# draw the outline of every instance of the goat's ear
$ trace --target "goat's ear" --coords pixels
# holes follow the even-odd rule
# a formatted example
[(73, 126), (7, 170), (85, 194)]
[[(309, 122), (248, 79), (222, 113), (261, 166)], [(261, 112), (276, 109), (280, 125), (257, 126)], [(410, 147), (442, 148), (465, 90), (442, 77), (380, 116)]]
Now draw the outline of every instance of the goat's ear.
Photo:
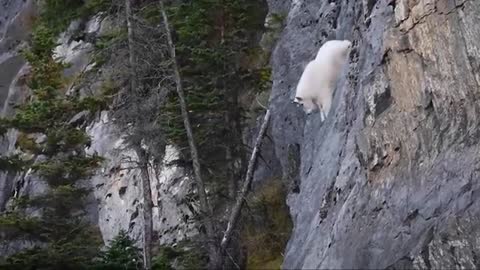
[(300, 97), (295, 97), (294, 101), (296, 102), (300, 102), (304, 100)]

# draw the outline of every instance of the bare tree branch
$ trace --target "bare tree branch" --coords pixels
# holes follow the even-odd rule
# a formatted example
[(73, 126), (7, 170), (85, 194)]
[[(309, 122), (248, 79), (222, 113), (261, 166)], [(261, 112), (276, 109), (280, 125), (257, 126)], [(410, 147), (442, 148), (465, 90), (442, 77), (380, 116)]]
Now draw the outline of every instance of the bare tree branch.
[(222, 265), (220, 253), (215, 240), (215, 227), (213, 223), (213, 212), (209, 205), (204, 182), (201, 175), (201, 170), (197, 148), (194, 139), (186, 102), (179, 69), (176, 57), (175, 46), (171, 34), (170, 26), (167, 15), (165, 11), (163, 0), (159, 0), (161, 11), (161, 13), (167, 37), (168, 45), (172, 62), (176, 86), (176, 89), (179, 100), (182, 115), (192, 159), (195, 178), (200, 201), (200, 207), (203, 215), (205, 215), (202, 221), (204, 226), (205, 226), (207, 239), (209, 248), (209, 269), (217, 269)]
[[(148, 270), (151, 268), (153, 224), (152, 210), (153, 206), (152, 199), (151, 188), (148, 170), (148, 156), (141, 144), (141, 139), (139, 139), (134, 142), (134, 147), (138, 157), (141, 172), (143, 199), (143, 216), (144, 220), (143, 235), (143, 250), (144, 268)], [(131, 0), (125, 0), (125, 7), (128, 36), (128, 41), (130, 73), (130, 91), (138, 94), (139, 90), (138, 85), (137, 67), (134, 43), (134, 27), (131, 19), (132, 17)], [(134, 104), (138, 115), (138, 103)]]
[(236, 202), (231, 212), (231, 214), (227, 224), (227, 228), (225, 232), (220, 245), (222, 250), (226, 250), (237, 222), (240, 216), (241, 210), (244, 203), (246, 197), (250, 189), (256, 162), (257, 158), (262, 142), (264, 136), (268, 126), (270, 118), (270, 109), (266, 111), (263, 122), (256, 139), (255, 144), (248, 165), (247, 173), (241, 191), (238, 195)]

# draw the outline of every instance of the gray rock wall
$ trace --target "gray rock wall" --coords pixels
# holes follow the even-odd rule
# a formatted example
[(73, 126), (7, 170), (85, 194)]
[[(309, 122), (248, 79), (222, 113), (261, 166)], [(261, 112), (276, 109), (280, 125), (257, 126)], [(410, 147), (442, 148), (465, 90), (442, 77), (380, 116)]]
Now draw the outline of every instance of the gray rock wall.
[[(121, 134), (110, 118), (108, 112), (104, 111), (98, 120), (93, 123), (86, 129), (92, 140), (92, 144), (87, 153), (97, 153), (106, 159), (96, 175), (90, 179), (89, 183), (93, 189), (93, 197), (97, 203), (92, 203), (92, 209), (88, 212), (93, 213), (98, 212), (97, 222), (106, 243), (117, 235), (120, 230), (128, 231), (129, 235), (141, 243), (143, 223), (142, 213), (143, 209), (142, 193), (140, 179), (140, 171), (137, 165), (138, 159), (134, 151), (127, 148)], [(173, 244), (197, 234), (197, 229), (193, 218), (197, 211), (197, 204), (189, 199), (193, 193), (193, 182), (183, 168), (169, 164), (178, 158), (179, 152), (174, 146), (167, 146), (164, 159), (161, 164), (150, 163), (150, 175), (153, 204), (153, 222), (158, 244)]]
[[(20, 104), (28, 93), (26, 85), (25, 76), (28, 72), (28, 66), (20, 55), (19, 51), (23, 45), (30, 29), (31, 25), (31, 19), (37, 11), (33, 0), (23, 1), (0, 0), (0, 117), (10, 116), (13, 112), (14, 105)], [(14, 173), (0, 172), (0, 211), (3, 211), (9, 199), (14, 193), (16, 188), (14, 184), (18, 179), (19, 175)], [(0, 154), (9, 154), (15, 152), (16, 132), (12, 130), (7, 133), (5, 137), (0, 137)]]
[[(294, 225), (292, 235), (285, 252), (284, 269), (315, 268), (468, 268), (479, 267), (478, 257), (480, 250), (478, 234), (479, 223), (478, 132), (478, 114), (480, 51), (479, 6), (477, 1), (422, 0), (418, 1), (332, 1), (298, 0), (288, 3), (271, 0), (269, 6), (286, 10), (285, 28), (272, 57), (274, 84), (271, 100), (274, 118), (271, 130), (276, 156), (286, 179), (294, 182), (288, 200)], [(321, 123), (318, 113), (307, 117), (290, 102), (304, 65), (313, 58), (320, 45), (327, 39), (351, 39), (354, 45), (349, 64), (337, 86), (332, 110), (326, 122)], [(301, 148), (297, 157), (300, 162), (299, 175), (291, 177), (292, 163), (290, 158), (298, 144)]]

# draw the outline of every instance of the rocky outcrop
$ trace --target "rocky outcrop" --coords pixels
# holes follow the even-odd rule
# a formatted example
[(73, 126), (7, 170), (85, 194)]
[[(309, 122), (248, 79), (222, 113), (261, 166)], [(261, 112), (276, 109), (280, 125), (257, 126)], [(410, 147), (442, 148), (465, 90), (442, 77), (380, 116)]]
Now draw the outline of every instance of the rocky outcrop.
[[(126, 231), (136, 240), (141, 240), (142, 214), (141, 187), (138, 182), (140, 172), (137, 165), (137, 155), (124, 143), (121, 131), (114, 124), (108, 111), (103, 111), (94, 117), (86, 112), (79, 113), (70, 121), (86, 127), (87, 133), (92, 139), (91, 146), (84, 150), (90, 154), (96, 153), (104, 157), (105, 161), (95, 175), (82, 183), (92, 190), (87, 208), (88, 218), (99, 227), (103, 238), (106, 243), (118, 234), (120, 230)], [(197, 206), (193, 199), (194, 194), (193, 183), (187, 172), (175, 163), (180, 152), (173, 146), (167, 146), (163, 160), (159, 162), (151, 162), (150, 174), (152, 194), (154, 201), (154, 229), (157, 243), (171, 245), (197, 234), (195, 219), (197, 212)], [(35, 14), (36, 8), (33, 1), (18, 1), (0, 0), (0, 33), (2, 37), (0, 43), (0, 117), (8, 117), (14, 113), (14, 105), (20, 104), (29, 93), (25, 78), (29, 72), (28, 66), (20, 55), (19, 50), (24, 45), (31, 28), (30, 21)], [(82, 95), (89, 95), (99, 92), (103, 81), (94, 81), (87, 83), (81, 83), (81, 79), (85, 76), (111, 72), (112, 67), (97, 67), (92, 58), (94, 47), (92, 42), (101, 35), (109, 31), (116, 22), (99, 15), (85, 22), (78, 20), (72, 22), (66, 32), (62, 33), (57, 41), (59, 45), (54, 50), (55, 58), (69, 65), (63, 73), (68, 80), (68, 94), (73, 94), (75, 90)], [(0, 172), (0, 211), (4, 211), (9, 202), (20, 196), (40, 194), (46, 190), (45, 184), (30, 170), (19, 174)], [(17, 132), (11, 129), (4, 137), (0, 137), (0, 153), (5, 156), (16, 151)], [(8, 255), (32, 244), (24, 241), (5, 241), (0, 244), (0, 255)], [(84, 123), (92, 119), (92, 123)]]
[[(89, 205), (89, 215), (93, 222), (98, 224), (103, 238), (106, 243), (117, 235), (122, 230), (128, 232), (131, 237), (141, 244), (143, 223), (142, 213), (143, 209), (143, 203), (137, 154), (124, 141), (125, 134), (115, 124), (109, 111), (101, 111), (87, 128), (87, 133), (92, 140), (90, 147), (85, 150), (89, 154), (98, 154), (105, 159), (101, 167), (93, 177), (86, 182), (93, 191)], [(159, 162), (150, 160), (150, 176), (153, 204), (153, 219), (155, 240), (159, 244), (174, 244), (198, 233), (194, 217), (197, 213), (197, 204), (190, 199), (194, 194), (193, 182), (186, 171), (181, 167), (174, 164), (179, 157), (179, 152), (174, 146), (167, 146), (163, 159)], [(110, 17), (100, 16), (95, 16), (85, 23), (83, 28), (79, 28), (82, 24), (76, 21), (72, 22), (68, 30), (59, 37), (59, 45), (55, 51), (57, 57), (69, 64), (69, 68), (65, 70), (64, 75), (73, 78), (84, 76), (89, 76), (89, 73), (110, 74), (115, 66), (96, 67), (97, 63), (92, 60), (93, 46), (90, 41), (102, 36), (110, 31), (113, 23)], [(94, 81), (89, 81), (86, 85), (71, 83), (69, 92), (77, 91), (82, 95), (86, 95), (101, 92), (102, 82), (101, 78), (95, 77)], [(84, 32), (79, 36), (88, 36), (91, 40), (76, 40), (71, 37), (80, 31)]]
[[(93, 207), (98, 207), (88, 212), (93, 213), (98, 212), (97, 221), (106, 243), (117, 235), (121, 229), (126, 231), (135, 239), (141, 242), (143, 223), (142, 213), (143, 209), (142, 193), (140, 179), (140, 170), (138, 166), (138, 159), (134, 151), (125, 144), (121, 133), (115, 126), (105, 110), (101, 115), (100, 119), (86, 129), (92, 140), (92, 146), (86, 151), (92, 154), (96, 152), (106, 159), (101, 169), (89, 182), (94, 190), (93, 195), (96, 199), (97, 204), (92, 203)], [(173, 244), (197, 234), (197, 229), (193, 218), (197, 213), (197, 204), (190, 199), (193, 194), (193, 182), (183, 168), (173, 164), (179, 157), (179, 152), (174, 146), (167, 146), (164, 159), (159, 165), (151, 161), (150, 175), (153, 205), (153, 223), (159, 244)]]
[[(418, 1), (312, 1), (290, 1), (286, 11), (285, 27), (272, 57), (274, 81), (271, 103), (274, 117), (271, 132), (277, 158), (286, 179), (298, 181), (288, 198), (294, 229), (285, 253), (284, 269), (343, 268), (479, 268), (478, 256), (480, 252), (478, 233), (479, 186), (478, 171), (479, 167), (478, 116), (480, 46), (479, 7), (475, 1), (422, 0)], [(332, 110), (326, 122), (321, 123), (319, 115), (306, 116), (291, 103), (294, 88), (306, 62), (313, 58), (320, 45), (327, 39), (351, 39), (354, 45), (349, 64), (337, 86)], [(291, 156), (299, 146), (299, 176), (291, 177)], [(279, 2), (271, 0), (269, 6), (279, 8)]]

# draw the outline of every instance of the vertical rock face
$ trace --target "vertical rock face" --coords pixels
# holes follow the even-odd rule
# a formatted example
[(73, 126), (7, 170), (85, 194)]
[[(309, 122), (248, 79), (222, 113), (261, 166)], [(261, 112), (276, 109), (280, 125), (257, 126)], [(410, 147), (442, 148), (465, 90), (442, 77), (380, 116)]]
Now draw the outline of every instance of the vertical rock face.
[(0, 112), (2, 115), (6, 113), (7, 107), (11, 107), (10, 102), (14, 102), (11, 97), (13, 91), (9, 89), (15, 87), (15, 83), (19, 72), (24, 64), (24, 60), (19, 55), (19, 48), (20, 46), (27, 36), (32, 23), (32, 19), (35, 13), (35, 9), (33, 1), (14, 1), (0, 0), (0, 70), (2, 71), (0, 74), (0, 108), (1, 108)]
[[(137, 165), (138, 159), (134, 151), (127, 148), (118, 129), (114, 125), (106, 111), (101, 114), (100, 119), (92, 124), (87, 130), (92, 139), (92, 144), (87, 153), (97, 153), (106, 159), (101, 169), (90, 181), (94, 191), (93, 195), (98, 203), (92, 205), (91, 213), (98, 211), (97, 221), (106, 243), (116, 236), (120, 230), (126, 231), (141, 244), (143, 221), (142, 215), (143, 207), (142, 193), (140, 179), (140, 171)], [(193, 192), (192, 182), (182, 167), (172, 165), (178, 158), (179, 151), (171, 146), (167, 146), (164, 159), (161, 164), (150, 169), (150, 175), (153, 205), (153, 222), (158, 244), (172, 244), (185, 239), (197, 233), (195, 224), (193, 220), (197, 207), (189, 198)]]
[[(12, 116), (14, 106), (20, 104), (28, 93), (25, 77), (28, 72), (28, 66), (20, 55), (19, 49), (23, 46), (32, 24), (32, 18), (36, 12), (35, 6), (33, 0), (20, 1), (0, 0), (0, 117)], [(20, 193), (28, 190), (37, 189), (33, 192), (42, 192), (43, 188), (35, 182), (29, 172), (24, 172), (19, 174), (8, 172), (0, 172), (0, 211), (4, 211), (7, 204), (12, 197), (21, 195)], [(17, 135), (16, 131), (10, 130), (2, 137), (0, 137), (0, 155), (8, 155), (16, 151), (15, 146)], [(16, 241), (3, 241), (0, 244), (0, 254), (7, 255), (18, 251), (23, 248), (28, 247), (33, 243), (27, 241), (20, 240)], [(24, 190), (20, 191), (19, 186), (27, 186)]]
[[(476, 1), (431, 0), (335, 1), (296, 0), (288, 3), (270, 0), (270, 7), (285, 12), (285, 26), (272, 57), (274, 84), (271, 100), (274, 119), (271, 130), (276, 156), (287, 180), (295, 182), (288, 199), (294, 226), (293, 233), (286, 249), (283, 267), (287, 269), (342, 268), (480, 268), (480, 218), (479, 146), (480, 50), (480, 7)], [(312, 59), (322, 43), (329, 39), (350, 39), (354, 44), (349, 63), (337, 85), (333, 106), (327, 121), (322, 123), (318, 114), (306, 116), (291, 103), (296, 85), (305, 64)], [(298, 144), (301, 148), (296, 158), (300, 160), (299, 174), (292, 178), (290, 156)]]
[[(28, 34), (35, 11), (35, 7), (33, 1), (18, 1), (0, 0), (0, 118), (12, 115), (14, 105), (21, 103), (28, 91), (25, 82), (25, 76), (28, 71), (28, 66), (20, 55), (19, 50), (23, 44)], [(13, 173), (0, 172), (0, 211), (3, 211), (8, 200), (12, 195), (17, 175)], [(5, 155), (15, 151), (16, 131), (9, 131), (4, 137), (0, 137), (0, 153)]]
[[(131, 237), (141, 243), (143, 223), (142, 213), (143, 207), (142, 192), (140, 182), (140, 171), (138, 167), (138, 158), (134, 151), (124, 142), (122, 132), (111, 119), (111, 113), (103, 110), (87, 128), (87, 133), (92, 140), (91, 145), (86, 151), (89, 155), (96, 153), (103, 157), (105, 161), (95, 175), (85, 183), (93, 189), (88, 211), (90, 219), (99, 226), (103, 238), (106, 243), (113, 238), (122, 230), (128, 232)], [(171, 164), (178, 158), (178, 151), (173, 147), (167, 145), (164, 160), (158, 164), (151, 160), (150, 176), (153, 204), (153, 219), (156, 241), (160, 244), (173, 244), (197, 233), (193, 218), (196, 213), (196, 205), (188, 200), (193, 192), (192, 182), (183, 168)], [(65, 71), (64, 76), (74, 78), (90, 72), (96, 64), (92, 61), (93, 45), (89, 42), (105, 34), (113, 22), (110, 17), (93, 16), (82, 29), (79, 21), (72, 22), (66, 32), (62, 33), (58, 41), (59, 45), (54, 49), (55, 57), (70, 65)], [(73, 84), (69, 85), (69, 92), (76, 90), (82, 94), (100, 92), (102, 81), (90, 81), (91, 86), (84, 89)], [(78, 31), (83, 31), (84, 36), (89, 36), (90, 40), (76, 40), (71, 36)], [(101, 72), (110, 73), (113, 66), (100, 67)], [(83, 121), (84, 116), (81, 112), (78, 116), (70, 121)]]

